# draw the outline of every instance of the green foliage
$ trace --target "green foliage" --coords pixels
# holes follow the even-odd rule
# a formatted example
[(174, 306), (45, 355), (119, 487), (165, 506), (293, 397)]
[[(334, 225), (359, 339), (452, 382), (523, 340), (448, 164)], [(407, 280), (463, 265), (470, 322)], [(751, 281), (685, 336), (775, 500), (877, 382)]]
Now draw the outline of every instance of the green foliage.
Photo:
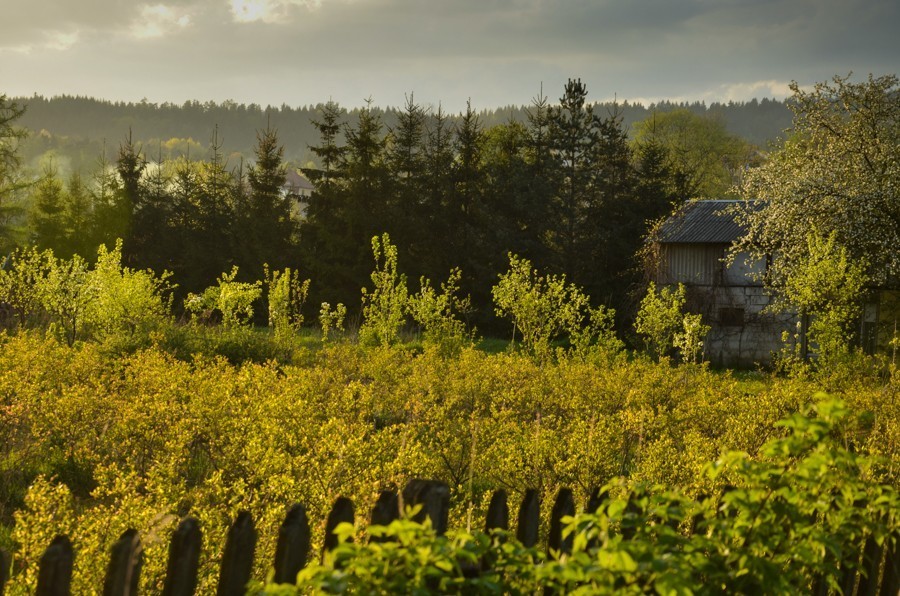
[[(320, 544), (323, 521), (337, 495), (353, 499), (358, 512), (368, 511), (380, 489), (401, 486), (412, 476), (446, 480), (453, 494), (450, 527), (478, 527), (492, 489), (505, 486), (513, 504), (531, 487), (549, 504), (560, 486), (571, 486), (582, 503), (592, 488), (614, 481), (610, 493), (620, 502), (638, 485), (665, 487), (638, 494), (643, 501), (661, 495), (647, 511), (683, 520), (714, 513), (723, 485), (756, 491), (757, 481), (741, 472), (756, 461), (776, 465), (759, 474), (773, 484), (779, 474), (795, 474), (776, 486), (779, 495), (804, 482), (842, 483), (833, 494), (823, 487), (814, 500), (847, 504), (859, 487), (900, 486), (899, 378), (861, 369), (830, 387), (848, 403), (849, 413), (805, 444), (844, 448), (857, 459), (858, 469), (849, 468), (838, 458), (798, 465), (806, 456), (795, 449), (783, 457), (760, 448), (769, 440), (789, 437), (792, 429), (774, 423), (804, 408), (817, 386), (811, 380), (760, 376), (751, 382), (698, 367), (686, 376), (642, 358), (610, 362), (564, 357), (542, 362), (520, 353), (488, 354), (466, 347), (454, 359), (437, 354), (331, 342), (292, 366), (276, 364), (260, 349), (272, 343), (268, 334), (241, 327), (223, 331), (187, 325), (180, 329), (187, 346), (181, 360), (162, 351), (169, 339), (133, 354), (115, 355), (88, 341), (72, 347), (37, 333), (0, 336), (0, 523), (8, 527), (16, 515), (14, 542), (2, 545), (16, 557), (14, 586), (25, 584), (49, 538), (62, 529), (71, 533), (77, 551), (74, 593), (89, 593), (101, 586), (110, 543), (130, 524), (148, 538), (141, 592), (159, 593), (169, 531), (186, 511), (200, 519), (204, 534), (199, 593), (213, 592), (227, 526), (240, 509), (252, 511), (260, 536), (254, 579), (265, 580), (286, 506), (302, 501), (313, 521), (313, 542)], [(690, 561), (677, 551), (657, 550), (657, 542), (639, 541), (627, 552), (640, 568), (622, 582), (640, 582), (651, 573), (688, 573)], [(518, 581), (529, 594), (549, 582), (578, 582), (581, 565), (543, 575), (544, 566), (522, 568), (515, 563), (522, 549), (512, 544), (508, 569), (495, 564), (497, 582)], [(729, 568), (744, 569), (732, 533), (718, 542), (701, 544), (692, 555), (717, 557), (701, 573), (719, 581)], [(666, 536), (670, 544), (683, 544), (687, 537), (662, 523), (640, 524), (632, 514), (606, 509), (613, 531), (626, 519), (647, 536)], [(781, 516), (775, 524), (753, 530), (749, 543), (758, 549), (786, 526)], [(434, 545), (422, 538), (428, 562), (453, 557), (452, 541)], [(706, 464), (733, 450), (748, 455), (723, 459), (714, 476), (704, 472)], [(682, 512), (662, 508), (660, 501), (677, 490)], [(491, 541), (476, 537), (459, 541), (469, 553)], [(401, 580), (379, 571), (384, 581), (409, 581), (418, 571), (409, 568)], [(781, 515), (785, 503), (773, 497), (768, 515)], [(398, 552), (369, 560), (406, 560), (414, 555)], [(631, 548), (619, 541), (603, 558), (624, 561), (613, 549)], [(876, 514), (880, 506), (874, 498), (860, 515)], [(588, 568), (604, 583), (606, 565)], [(753, 527), (751, 512), (742, 513), (742, 528)], [(451, 570), (448, 587), (466, 584)], [(234, 365), (213, 353), (229, 349)], [(846, 532), (859, 530), (858, 518), (850, 518)], [(543, 507), (544, 537), (549, 507)], [(340, 582), (339, 575), (315, 580)]]
[(456, 313), (465, 314), (471, 309), (471, 301), (469, 297), (464, 298), (458, 297), (461, 272), (458, 268), (452, 270), (446, 282), (441, 284), (441, 293), (437, 292), (426, 278), (422, 277), (420, 291), (408, 299), (408, 309), (414, 321), (422, 327), (425, 343), (436, 347), (445, 356), (456, 356), (464, 346), (472, 344), (474, 332), (468, 331), (464, 322), (456, 318)]
[(40, 279), (35, 288), (39, 295), (43, 309), (50, 316), (52, 328), (71, 346), (77, 339), (81, 339), (90, 321), (89, 314), (93, 304), (94, 296), (89, 284), (90, 274), (89, 267), (86, 261), (77, 254), (70, 259), (53, 259), (45, 278)]
[(359, 331), (360, 343), (367, 345), (391, 345), (396, 343), (405, 320), (409, 300), (405, 277), (397, 273), (397, 247), (391, 244), (389, 234), (372, 237), (372, 248), (375, 261), (375, 269), (371, 275), (373, 290), (362, 289), (363, 321)]
[(151, 270), (141, 271), (122, 266), (122, 241), (118, 240), (113, 250), (109, 251), (102, 244), (98, 250), (97, 261), (86, 282), (91, 299), (86, 316), (96, 338), (101, 340), (121, 334), (131, 338), (138, 334), (145, 335), (159, 326), (170, 317), (171, 303), (171, 294), (174, 288), (168, 281), (171, 274), (165, 272), (158, 277)]
[(611, 345), (615, 343), (611, 328), (614, 313), (601, 307), (591, 309), (589, 297), (573, 284), (566, 284), (565, 276), (548, 275), (541, 277), (536, 269), (532, 269), (531, 262), (509, 253), (509, 270), (502, 275), (492, 291), (497, 315), (512, 319), (514, 341), (517, 331), (521, 338), (521, 343), (526, 350), (540, 359), (550, 356), (552, 343), (567, 336), (577, 352), (584, 353), (594, 340)]
[(234, 281), (238, 273), (238, 267), (234, 266), (230, 273), (223, 273), (219, 279), (217, 285), (209, 287), (200, 295), (191, 293), (186, 297), (184, 305), (186, 310), (202, 321), (208, 321), (214, 311), (218, 311), (222, 318), (222, 325), (227, 329), (249, 324), (253, 316), (253, 305), (262, 295), (262, 282), (258, 281), (251, 283)]
[(4, 264), (0, 268), (0, 302), (7, 304), (13, 311), (18, 319), (18, 324), (21, 328), (34, 321), (35, 317), (39, 315), (42, 308), (42, 297), (38, 290), (39, 286), (48, 275), (55, 263), (52, 251), (40, 251), (35, 247), (16, 249), (6, 257)]
[(299, 271), (286, 268), (282, 271), (270, 271), (266, 265), (264, 269), (268, 301), (268, 323), (274, 330), (277, 338), (290, 337), (298, 332), (303, 323), (302, 308), (309, 291), (310, 280), (301, 281)]
[[(845, 449), (832, 435), (850, 413), (840, 401), (823, 401), (807, 417), (797, 413), (780, 423), (790, 434), (765, 444), (760, 461), (743, 452), (731, 452), (707, 467), (711, 479), (724, 478), (734, 484), (718, 499), (693, 500), (679, 491), (639, 485), (602, 505), (599, 509), (564, 519), (564, 534), (572, 540), (572, 552), (565, 555), (526, 549), (502, 531), (492, 534), (453, 532), (437, 538), (426, 521), (425, 526), (402, 519), (388, 526), (367, 528), (370, 536), (390, 539), (384, 542), (349, 542), (356, 530), (348, 523), (337, 527), (340, 544), (319, 563), (300, 571), (296, 587), (268, 586), (266, 593), (515, 593), (555, 592), (562, 593), (690, 594), (695, 593), (807, 593), (817, 580), (837, 591), (847, 551), (870, 536), (882, 544), (900, 524), (896, 516), (899, 496), (892, 487), (860, 479), (870, 461)], [(614, 483), (606, 487), (613, 491), (621, 488)], [(859, 563), (845, 562), (853, 569)]]
[(649, 115), (647, 119), (635, 123), (631, 145), (638, 151), (653, 147), (662, 149), (668, 182), (676, 202), (682, 203), (695, 198), (722, 198), (730, 192), (740, 172), (751, 155), (748, 145), (738, 137), (728, 132), (723, 121), (709, 115), (701, 116), (683, 108)]
[(702, 315), (687, 313), (682, 317), (683, 331), (676, 333), (673, 338), (673, 345), (680, 354), (683, 362), (690, 363), (697, 363), (701, 361), (703, 355), (704, 345), (704, 340), (711, 328), (711, 327), (702, 323)]
[(868, 280), (865, 273), (867, 263), (852, 261), (845, 247), (837, 245), (836, 233), (831, 233), (826, 239), (813, 230), (806, 237), (807, 251), (793, 266), (787, 276), (776, 308), (796, 309), (801, 317), (809, 319), (808, 340), (816, 345), (821, 364), (826, 367), (847, 353), (853, 335), (852, 328), (861, 313), (860, 303)]
[(678, 284), (677, 288), (665, 286), (658, 291), (654, 282), (650, 282), (645, 296), (642, 300), (635, 322), (635, 329), (637, 333), (644, 336), (648, 350), (652, 352), (658, 360), (665, 356), (673, 346), (675, 335), (681, 330), (683, 323), (683, 310), (686, 299), (686, 290), (683, 284)]
[(825, 238), (835, 234), (835, 244), (845, 247), (849, 258), (866, 264), (864, 272), (874, 284), (882, 284), (900, 275), (900, 192), (900, 167), (900, 79), (893, 74), (855, 82), (848, 77), (836, 77), (830, 82), (819, 83), (807, 91), (794, 82), (788, 104), (794, 115), (793, 127), (785, 144), (762, 165), (747, 172), (740, 190), (742, 197), (750, 201), (765, 200), (761, 208), (754, 204), (743, 210), (741, 219), (749, 231), (733, 252), (750, 251), (755, 258), (776, 255), (766, 273), (766, 283), (779, 292), (794, 268), (802, 264), (809, 245), (803, 231), (816, 230)]
[(319, 318), (322, 334), (322, 341), (325, 342), (329, 340), (334, 332), (344, 332), (344, 322), (347, 312), (346, 307), (339, 302), (335, 307), (333, 311), (329, 303), (323, 302), (320, 307)]

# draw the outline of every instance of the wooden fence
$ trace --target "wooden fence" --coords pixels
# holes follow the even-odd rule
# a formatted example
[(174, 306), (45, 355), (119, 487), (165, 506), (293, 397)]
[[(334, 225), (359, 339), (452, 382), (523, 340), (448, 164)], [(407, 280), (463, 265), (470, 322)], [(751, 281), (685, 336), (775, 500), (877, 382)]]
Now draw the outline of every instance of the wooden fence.
[[(896, 548), (900, 535), (880, 546), (871, 538), (858, 550), (850, 552), (842, 568), (841, 585), (843, 593), (861, 596), (897, 596), (900, 591), (900, 554)], [(447, 531), (449, 505), (449, 487), (440, 481), (414, 479), (409, 482), (400, 495), (387, 491), (381, 493), (370, 514), (370, 525), (387, 525), (400, 516), (401, 504), (422, 506), (415, 520), (422, 522), (427, 516), (439, 536)], [(237, 516), (227, 534), (217, 587), (217, 596), (242, 596), (251, 578), (257, 535), (252, 516), (245, 510)], [(202, 539), (201, 529), (196, 519), (188, 517), (181, 522), (171, 537), (163, 596), (188, 596), (195, 594)], [(308, 518), (304, 507), (298, 503), (290, 509), (280, 527), (274, 561), (274, 582), (292, 583), (309, 558), (312, 545)], [(142, 561), (142, 547), (137, 530), (129, 529), (122, 534), (112, 548), (103, 588), (103, 596), (132, 596), (137, 594)], [(56, 536), (40, 559), (36, 596), (70, 596), (74, 554), (72, 545), (67, 536)], [(563, 487), (558, 493), (551, 512), (547, 548), (564, 553), (572, 552), (572, 536), (563, 537), (562, 517), (576, 514), (572, 490)], [(526, 547), (536, 546), (539, 537), (540, 503), (537, 490), (527, 490), (520, 505), (516, 537)], [(323, 552), (335, 548), (337, 539), (333, 531), (340, 522), (354, 523), (355, 513), (353, 503), (343, 496), (336, 500), (326, 520)], [(484, 527), (486, 531), (497, 528), (509, 530), (509, 510), (506, 491), (498, 490), (493, 493), (487, 512)], [(9, 578), (10, 557), (0, 550), (0, 596)], [(605, 495), (595, 490), (586, 505), (586, 510), (595, 511), (604, 501)], [(827, 585), (814, 586), (814, 594), (828, 594)], [(623, 536), (627, 539), (634, 529), (623, 528)]]

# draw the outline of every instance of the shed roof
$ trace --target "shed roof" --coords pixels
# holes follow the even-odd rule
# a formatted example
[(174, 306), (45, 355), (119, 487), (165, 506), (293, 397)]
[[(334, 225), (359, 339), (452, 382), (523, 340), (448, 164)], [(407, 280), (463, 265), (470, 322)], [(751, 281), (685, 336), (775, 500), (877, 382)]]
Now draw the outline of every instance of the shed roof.
[(726, 211), (729, 206), (740, 204), (746, 202), (737, 200), (696, 200), (685, 204), (680, 210), (671, 216), (663, 223), (658, 232), (658, 241), (664, 243), (701, 243), (730, 244), (739, 238), (746, 232), (745, 228), (736, 222), (733, 214)]

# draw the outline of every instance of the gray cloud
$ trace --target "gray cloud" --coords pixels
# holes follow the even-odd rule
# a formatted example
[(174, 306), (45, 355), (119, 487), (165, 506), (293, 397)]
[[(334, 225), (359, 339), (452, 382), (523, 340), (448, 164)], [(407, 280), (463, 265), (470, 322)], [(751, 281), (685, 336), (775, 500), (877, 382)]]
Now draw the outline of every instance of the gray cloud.
[[(772, 93), (793, 78), (804, 84), (853, 70), (859, 74), (897, 72), (900, 54), (895, 32), (900, 22), (900, 4), (892, 0), (456, 0), (323, 0), (317, 9), (298, 3), (283, 10), (281, 23), (233, 22), (229, 0), (150, 0), (189, 13), (190, 25), (170, 28), (157, 38), (133, 39), (131, 27), (141, 15), (141, 4), (119, 0), (35, 0), (17, 3), (0, 28), (0, 93), (78, 93), (118, 99), (184, 100), (190, 98), (301, 105), (331, 98), (355, 106), (371, 94), (379, 104), (400, 104), (411, 89), (426, 103), (442, 102), (457, 111), (470, 96), (477, 107), (529, 102), (544, 81), (546, 94), (555, 99), (567, 76), (582, 76), (595, 99), (664, 98), (743, 99), (741, 93)], [(60, 33), (78, 34), (66, 52), (46, 46)], [(29, 54), (9, 49), (31, 46)]]

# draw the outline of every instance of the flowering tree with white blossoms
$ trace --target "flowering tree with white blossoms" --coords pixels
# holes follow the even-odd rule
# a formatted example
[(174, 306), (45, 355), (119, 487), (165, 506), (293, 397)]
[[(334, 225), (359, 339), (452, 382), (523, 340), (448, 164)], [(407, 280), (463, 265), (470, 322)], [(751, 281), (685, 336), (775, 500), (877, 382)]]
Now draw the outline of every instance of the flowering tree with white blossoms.
[[(900, 81), (896, 75), (870, 76), (863, 83), (851, 82), (850, 77), (836, 77), (831, 81), (816, 84), (811, 90), (802, 90), (796, 82), (791, 85), (793, 96), (788, 102), (794, 114), (793, 127), (783, 147), (772, 154), (764, 165), (747, 172), (740, 190), (748, 205), (738, 213), (738, 219), (747, 227), (748, 233), (735, 247), (733, 255), (746, 250), (755, 258), (774, 256), (765, 275), (766, 284), (781, 294), (787, 281), (810, 251), (806, 232), (813, 230), (844, 248), (852, 261), (866, 264), (865, 277), (880, 285), (900, 279), (900, 105)], [(765, 202), (761, 208), (749, 202), (757, 199)]]

